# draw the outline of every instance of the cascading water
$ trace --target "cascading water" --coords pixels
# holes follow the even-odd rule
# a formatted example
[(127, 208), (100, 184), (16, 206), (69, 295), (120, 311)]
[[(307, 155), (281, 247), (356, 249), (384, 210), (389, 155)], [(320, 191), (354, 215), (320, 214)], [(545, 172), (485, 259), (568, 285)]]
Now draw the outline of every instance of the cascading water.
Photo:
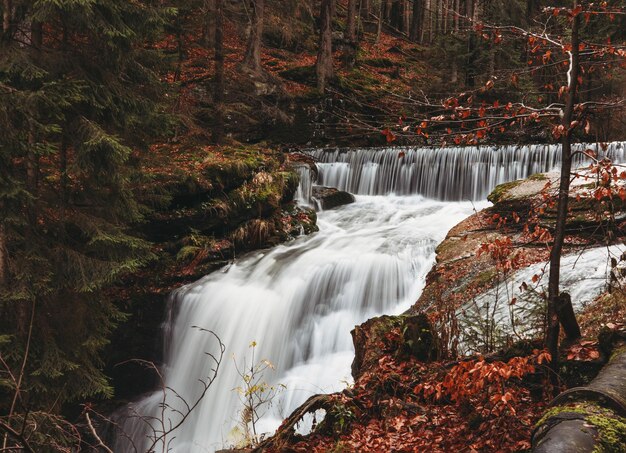
[[(417, 299), (434, 259), (434, 250), (450, 228), (485, 204), (481, 200), (495, 184), (553, 168), (558, 162), (557, 149), (536, 147), (532, 159), (508, 147), (498, 158), (495, 148), (473, 148), (449, 150), (403, 149), (401, 158), (398, 149), (340, 152), (312, 151), (320, 161), (320, 183), (366, 194), (357, 197), (356, 203), (318, 214), (319, 233), (264, 251), (251, 254), (230, 266), (176, 292), (172, 300), (166, 330), (165, 366), (162, 370), (166, 386), (172, 390), (158, 391), (128, 408), (126, 414), (141, 414), (144, 418), (130, 417), (120, 423), (139, 451), (143, 451), (151, 431), (146, 422), (157, 424), (161, 421), (176, 423), (185, 407), (178, 395), (188, 402), (193, 402), (201, 390), (198, 380), (208, 375), (213, 364), (204, 353), (217, 353), (215, 339), (192, 326), (197, 326), (214, 331), (226, 345), (226, 353), (217, 378), (200, 404), (176, 432), (167, 440), (170, 450), (180, 453), (213, 451), (231, 442), (231, 429), (237, 425), (240, 402), (234, 389), (242, 384), (234, 363), (250, 357), (250, 342), (257, 341), (256, 357), (271, 360), (279, 371), (265, 378), (287, 386), (258, 428), (264, 432), (274, 430), (282, 419), (312, 394), (339, 390), (349, 380), (353, 349), (349, 331), (356, 325), (375, 315), (404, 312)], [(304, 183), (298, 191), (298, 199), (309, 204), (308, 171), (300, 169)], [(135, 451), (125, 439), (119, 436), (116, 452)], [(417, 194), (445, 200), (473, 199), (479, 203), (435, 201)], [(612, 145), (611, 152), (624, 154), (624, 145)], [(161, 408), (164, 395), (171, 409)]]
[[(426, 148), (413, 148), (395, 147), (383, 149), (351, 150), (313, 150), (309, 153), (319, 161), (318, 167), (319, 171), (318, 184), (333, 187), (356, 194), (371, 195), (383, 195), (393, 193), (397, 195), (418, 194), (434, 199), (451, 201), (484, 199), (495, 186), (506, 182), (525, 178), (536, 173), (546, 172), (557, 168), (560, 162), (560, 145), (527, 145), (527, 146)], [(590, 149), (615, 161), (624, 162), (626, 147), (624, 142), (609, 143), (605, 152), (599, 145), (578, 144), (573, 146), (573, 168), (589, 162), (585, 155), (577, 152)]]
[(298, 205), (309, 207), (313, 205), (313, 199), (312, 195), (313, 187), (313, 175), (310, 166), (305, 164), (299, 164), (294, 167), (298, 173), (300, 180), (300, 182), (294, 198)]

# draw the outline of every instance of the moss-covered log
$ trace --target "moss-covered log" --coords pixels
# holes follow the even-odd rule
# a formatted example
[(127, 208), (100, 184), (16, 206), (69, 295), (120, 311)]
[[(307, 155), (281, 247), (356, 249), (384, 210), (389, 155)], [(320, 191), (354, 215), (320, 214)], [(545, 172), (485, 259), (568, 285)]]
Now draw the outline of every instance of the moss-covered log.
[(626, 348), (623, 343), (613, 351), (613, 353), (608, 363), (588, 386), (570, 389), (560, 394), (551, 404), (551, 408), (539, 422), (533, 434), (533, 453), (568, 452), (584, 453), (619, 452), (626, 452)]

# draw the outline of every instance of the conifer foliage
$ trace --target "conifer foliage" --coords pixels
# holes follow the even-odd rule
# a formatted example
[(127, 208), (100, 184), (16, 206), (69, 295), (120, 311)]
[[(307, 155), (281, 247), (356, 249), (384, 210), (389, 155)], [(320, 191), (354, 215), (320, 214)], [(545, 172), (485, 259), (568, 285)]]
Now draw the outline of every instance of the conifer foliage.
[[(0, 381), (0, 391), (12, 393), (17, 385), (28, 399), (57, 411), (56, 402), (66, 402), (91, 396), (110, 394), (111, 389), (101, 370), (98, 356), (121, 313), (99, 291), (105, 285), (146, 263), (151, 258), (146, 242), (128, 233), (127, 226), (142, 219), (142, 208), (133, 197), (132, 184), (136, 174), (137, 153), (147, 135), (163, 129), (165, 119), (155, 101), (160, 82), (153, 68), (162, 63), (159, 53), (150, 46), (159, 35), (168, 11), (147, 3), (116, 0), (15, 0), (2, 3), (3, 25), (0, 49), (0, 227), (0, 331), (7, 334), (1, 337), (0, 353), (17, 380)], [(1, 409), (13, 412), (26, 403), (13, 401), (12, 407)]]

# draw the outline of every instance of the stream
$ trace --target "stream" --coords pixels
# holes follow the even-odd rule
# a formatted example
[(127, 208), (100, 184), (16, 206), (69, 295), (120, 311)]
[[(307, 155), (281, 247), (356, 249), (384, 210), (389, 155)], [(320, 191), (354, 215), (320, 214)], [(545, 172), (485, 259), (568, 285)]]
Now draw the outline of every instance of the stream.
[[(275, 369), (266, 369), (262, 380), (281, 387), (269, 410), (256, 426), (259, 432), (273, 432), (280, 422), (312, 394), (339, 391), (351, 382), (350, 367), (354, 353), (350, 332), (354, 326), (380, 314), (401, 314), (419, 298), (427, 273), (434, 263), (436, 246), (444, 239), (449, 229), (474, 212), (490, 205), (484, 198), (497, 184), (553, 169), (559, 164), (559, 149), (555, 146), (534, 145), (529, 147), (417, 148), (391, 148), (372, 150), (313, 150), (309, 153), (320, 162), (318, 183), (356, 193), (356, 203), (318, 214), (319, 232), (271, 249), (252, 253), (229, 266), (175, 292), (171, 297), (164, 332), (165, 364), (161, 371), (168, 390), (151, 394), (127, 407), (123, 428), (141, 452), (151, 431), (148, 424), (162, 420), (177, 424), (185, 402), (194, 401), (203, 389), (198, 380), (209, 375), (213, 363), (205, 353), (219, 354), (216, 338), (193, 326), (213, 331), (227, 347), (217, 377), (196, 409), (166, 442), (172, 452), (210, 452), (235, 444), (242, 405), (235, 388), (243, 384), (238, 371), (246, 360), (249, 368), (253, 348), (256, 361), (267, 358)], [(614, 159), (624, 161), (624, 143), (611, 144), (607, 152)], [(298, 191), (300, 201), (307, 204), (310, 190), (307, 180)], [(115, 451), (134, 451), (127, 440), (119, 436)], [(169, 407), (161, 411), (164, 396)]]

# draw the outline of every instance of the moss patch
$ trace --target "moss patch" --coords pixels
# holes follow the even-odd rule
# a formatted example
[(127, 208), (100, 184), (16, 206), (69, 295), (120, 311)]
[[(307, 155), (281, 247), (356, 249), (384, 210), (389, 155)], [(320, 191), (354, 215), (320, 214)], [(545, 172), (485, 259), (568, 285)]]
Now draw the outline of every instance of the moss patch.
[(585, 416), (586, 422), (594, 426), (598, 432), (598, 444), (594, 450), (594, 453), (626, 453), (626, 419), (615, 414), (612, 410), (606, 409), (592, 403), (575, 403), (571, 405), (554, 407), (548, 410), (535, 426), (540, 426), (546, 423), (550, 418), (555, 417), (562, 413), (577, 413)]
[(626, 419), (615, 415), (611, 412), (610, 414), (598, 414), (587, 417), (587, 421), (592, 424), (597, 428), (599, 435), (599, 445), (594, 449), (594, 453), (622, 453), (626, 452)]
[(490, 193), (487, 199), (494, 204), (496, 204), (500, 202), (510, 198), (509, 191), (514, 188), (520, 185), (524, 180), (515, 181), (499, 185)]
[(548, 180), (548, 177), (543, 173), (535, 173), (537, 174), (530, 175), (527, 179), (534, 181), (541, 181)]

